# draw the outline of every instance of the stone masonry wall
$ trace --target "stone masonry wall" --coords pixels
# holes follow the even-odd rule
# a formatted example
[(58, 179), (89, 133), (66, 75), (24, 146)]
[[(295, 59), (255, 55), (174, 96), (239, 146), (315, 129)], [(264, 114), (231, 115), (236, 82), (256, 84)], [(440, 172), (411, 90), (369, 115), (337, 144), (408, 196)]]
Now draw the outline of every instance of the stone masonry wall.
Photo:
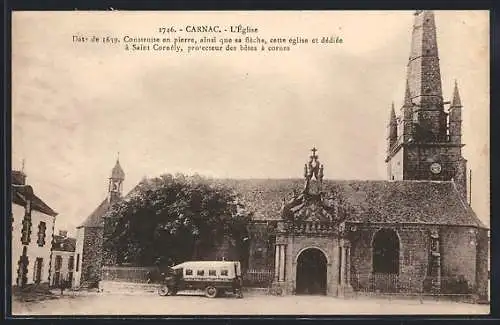
[[(442, 146), (438, 147), (428, 146), (414, 146), (406, 150), (406, 158), (404, 162), (405, 179), (417, 179), (440, 180), (450, 180), (456, 175), (457, 165), (461, 158), (461, 152), (460, 147), (450, 147)], [(436, 175), (432, 174), (430, 170), (430, 165), (434, 162), (439, 162), (442, 167), (441, 173)]]
[(404, 292), (422, 292), (424, 281), (427, 275), (429, 262), (430, 238), (429, 230), (426, 226), (421, 227), (415, 226), (409, 226), (407, 227), (401, 227), (398, 231), (401, 240), (400, 245), (400, 290)]
[(354, 290), (366, 290), (369, 286), (369, 279), (368, 275), (372, 273), (372, 239), (376, 229), (368, 228), (358, 230), (351, 238), (351, 283)]
[(426, 229), (423, 227), (416, 227), (412, 226), (404, 227), (390, 227), (389, 225), (385, 227), (379, 226), (372, 227), (368, 226), (358, 230), (352, 237), (351, 248), (351, 283), (354, 289), (365, 290), (369, 288), (370, 275), (373, 270), (373, 258), (372, 241), (375, 234), (378, 230), (385, 228), (395, 230), (399, 236), (400, 242), (400, 254), (399, 263), (400, 269), (399, 282), (400, 290), (410, 292), (418, 292), (422, 290), (423, 282), (427, 273), (429, 245), (430, 245)]
[(476, 270), (477, 292), (481, 300), (488, 300), (488, 287), (489, 283), (488, 278), (488, 268), (489, 248), (488, 231), (485, 229), (480, 229), (478, 233), (477, 241)]
[(87, 281), (91, 282), (95, 280), (99, 280), (101, 276), (102, 261), (103, 251), (102, 253), (103, 232), (103, 228), (85, 228), (85, 232), (83, 252), (81, 265), (82, 271), (81, 283), (83, 284)]
[(286, 292), (289, 294), (294, 294), (296, 287), (296, 276), (297, 260), (300, 254), (306, 249), (312, 248), (321, 250), (327, 261), (327, 295), (337, 295), (339, 284), (339, 261), (338, 257), (339, 251), (339, 244), (338, 239), (326, 237), (318, 237), (296, 236), (292, 237), (290, 236), (282, 242), (286, 244), (285, 255), (285, 279), (287, 287)]
[[(396, 230), (400, 239), (400, 263), (399, 286), (401, 292), (422, 292), (424, 283), (428, 274), (430, 248), (431, 230), (438, 231), (440, 236), (441, 269), (442, 283), (464, 276), (469, 284), (469, 288), (483, 297), (487, 295), (488, 275), (487, 267), (488, 257), (488, 240), (486, 230), (478, 230), (472, 227), (446, 226), (439, 227), (428, 225), (391, 227), (389, 225), (385, 228)], [(373, 270), (372, 257), (372, 240), (375, 232), (383, 227), (364, 226), (351, 236), (351, 282), (355, 290), (365, 290), (369, 288), (370, 275)]]
[(459, 276), (464, 276), (469, 283), (469, 287), (474, 288), (476, 281), (476, 239), (477, 229), (470, 227), (446, 227), (441, 229), (441, 254), (442, 276), (451, 278)]

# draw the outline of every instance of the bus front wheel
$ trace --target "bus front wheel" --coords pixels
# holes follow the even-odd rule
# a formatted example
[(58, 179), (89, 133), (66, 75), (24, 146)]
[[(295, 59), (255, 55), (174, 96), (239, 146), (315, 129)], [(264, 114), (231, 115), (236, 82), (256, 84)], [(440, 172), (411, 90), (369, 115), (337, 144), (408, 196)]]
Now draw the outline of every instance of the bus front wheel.
[(158, 290), (158, 294), (161, 296), (165, 296), (169, 295), (170, 291), (168, 287), (166, 286), (161, 286)]
[(207, 286), (205, 289), (205, 296), (209, 298), (215, 298), (217, 296), (218, 292), (217, 288), (213, 286)]

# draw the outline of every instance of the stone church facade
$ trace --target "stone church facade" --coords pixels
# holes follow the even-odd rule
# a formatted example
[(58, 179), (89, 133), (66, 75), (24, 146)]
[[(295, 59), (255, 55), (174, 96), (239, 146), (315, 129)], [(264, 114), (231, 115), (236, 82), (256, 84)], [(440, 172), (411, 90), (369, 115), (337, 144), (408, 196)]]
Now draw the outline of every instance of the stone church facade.
[[(357, 291), (416, 293), (428, 292), (435, 293), (473, 293), (485, 299), (488, 291), (488, 230), (477, 217), (467, 202), (466, 160), (462, 157), (462, 106), (457, 83), (450, 103), (443, 100), (434, 15), (432, 11), (416, 11), (415, 16), (404, 100), (398, 117), (392, 104), (388, 128), (387, 169), (388, 181), (342, 181), (323, 179), (324, 167), (314, 147), (304, 165), (302, 178), (286, 179), (217, 180), (234, 190), (254, 216), (250, 229), (250, 255), (246, 263), (251, 270), (272, 270), (274, 277), (269, 286), (274, 294), (320, 294), (341, 296)], [(100, 229), (102, 239), (103, 217), (109, 206), (109, 199), (107, 207), (91, 215), (82, 228)], [(119, 199), (124, 173), (110, 177), (110, 184), (118, 182), (119, 193), (115, 195), (111, 184), (109, 197)], [(219, 255), (227, 259), (236, 258), (227, 244)], [(86, 241), (84, 234), (81, 240), (83, 247)], [(98, 263), (92, 257), (87, 263)], [(103, 240), (88, 239), (95, 243)]]

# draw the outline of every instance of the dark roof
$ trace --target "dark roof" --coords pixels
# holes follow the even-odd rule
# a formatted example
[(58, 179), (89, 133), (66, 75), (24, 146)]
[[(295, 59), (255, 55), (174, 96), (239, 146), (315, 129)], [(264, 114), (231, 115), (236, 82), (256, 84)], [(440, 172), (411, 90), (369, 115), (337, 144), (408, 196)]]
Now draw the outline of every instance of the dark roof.
[[(462, 198), (453, 182), (421, 181), (343, 181), (325, 180), (324, 185), (324, 190), (340, 197), (352, 210), (347, 221), (359, 223), (410, 223), (452, 225), (485, 227), (470, 207)], [(303, 189), (304, 181), (300, 179), (269, 179), (265, 180), (221, 180), (221, 182), (233, 188), (241, 197), (248, 210), (254, 212), (254, 218), (258, 220), (279, 220), (281, 207), (284, 198), (288, 200), (292, 197), (294, 191), (299, 192)]]
[(54, 235), (54, 239), (52, 247), (54, 251), (61, 251), (74, 252), (76, 247), (76, 239), (74, 238), (61, 236), (59, 235)]
[[(109, 210), (111, 206), (107, 197), (87, 218), (81, 225), (76, 228), (84, 227), (91, 228), (97, 228), (104, 227), (104, 218), (106, 214)], [(141, 187), (147, 180), (143, 179), (142, 181), (137, 184), (134, 188), (132, 188), (124, 198), (121, 198), (126, 200), (138, 192)]]
[[(107, 197), (87, 218), (81, 225), (76, 228), (84, 227), (91, 228), (97, 228), (104, 227), (104, 218), (106, 214), (109, 210), (111, 206)], [(142, 181), (137, 184), (134, 188), (132, 188), (124, 198), (122, 198), (126, 200), (138, 192), (141, 187), (147, 182), (147, 179), (143, 179)]]
[(124, 180), (125, 178), (125, 174), (119, 162), (119, 160), (117, 160), (115, 165), (112, 170), (111, 174), (111, 178), (114, 179)]
[[(345, 202), (350, 210), (349, 216), (346, 221), (356, 223), (391, 223), (447, 225), (470, 226), (486, 228), (468, 204), (464, 201), (453, 182), (427, 181), (398, 181), (324, 180), (324, 192), (332, 193)], [(304, 188), (304, 180), (300, 179), (211, 179), (210, 182), (226, 185), (234, 190), (240, 197), (247, 210), (254, 213), (253, 220), (279, 220), (281, 216), (281, 208), (284, 199), (288, 201), (292, 197), (294, 192), (298, 193)], [(110, 207), (108, 200), (104, 200), (80, 227), (103, 227), (103, 217)], [(140, 183), (129, 192), (125, 199), (138, 190)]]
[(11, 186), (12, 190), (12, 203), (20, 205), (24, 207), (26, 206), (26, 201), (31, 198), (31, 202), (32, 209), (50, 216), (56, 216), (58, 212), (56, 212), (51, 208), (39, 197), (34, 193), (33, 188), (29, 185), (13, 185)]
[(102, 218), (109, 209), (110, 208), (110, 204), (108, 199), (106, 197), (101, 203), (87, 218), (81, 225), (76, 228), (80, 228), (82, 227), (93, 228), (100, 228), (104, 226), (103, 218)]

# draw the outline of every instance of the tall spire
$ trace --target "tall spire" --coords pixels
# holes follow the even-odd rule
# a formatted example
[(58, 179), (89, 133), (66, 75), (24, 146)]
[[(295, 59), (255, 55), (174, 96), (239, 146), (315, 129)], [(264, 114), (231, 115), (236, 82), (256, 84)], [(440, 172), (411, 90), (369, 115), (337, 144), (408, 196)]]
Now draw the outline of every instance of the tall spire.
[(433, 11), (417, 10), (414, 14), (414, 21), (411, 42), (411, 50), (407, 67), (407, 75), (404, 100), (397, 126), (397, 133), (396, 145), (390, 146), (393, 130), (389, 130), (388, 144), (389, 148), (386, 160), (388, 169), (388, 178), (392, 180), (398, 179), (405, 180), (433, 180), (448, 181), (459, 176), (458, 166), (461, 155), (461, 113), (462, 109), (458, 89), (456, 84), (450, 110), (445, 113), (442, 91), (442, 86), (438, 52), (436, 27)]
[(413, 108), (405, 114), (405, 118), (409, 118), (410, 113), (412, 122), (415, 126), (413, 134), (415, 139), (419, 142), (438, 142), (445, 141), (447, 125), (442, 93), (442, 88), (434, 13), (427, 10), (417, 10), (415, 14), (412, 36), (410, 57), (407, 67), (407, 86), (406, 102), (410, 94)]
[(415, 104), (421, 108), (426, 110), (433, 109), (438, 110), (443, 109), (442, 88), (438, 52), (435, 21), (433, 12), (426, 10), (419, 10), (415, 12), (415, 16), (412, 34), (411, 50), (408, 64), (407, 79), (409, 86), (409, 91)]
[(452, 99), (451, 103), (451, 107), (462, 107), (457, 81), (455, 80), (454, 86), (454, 90)]

